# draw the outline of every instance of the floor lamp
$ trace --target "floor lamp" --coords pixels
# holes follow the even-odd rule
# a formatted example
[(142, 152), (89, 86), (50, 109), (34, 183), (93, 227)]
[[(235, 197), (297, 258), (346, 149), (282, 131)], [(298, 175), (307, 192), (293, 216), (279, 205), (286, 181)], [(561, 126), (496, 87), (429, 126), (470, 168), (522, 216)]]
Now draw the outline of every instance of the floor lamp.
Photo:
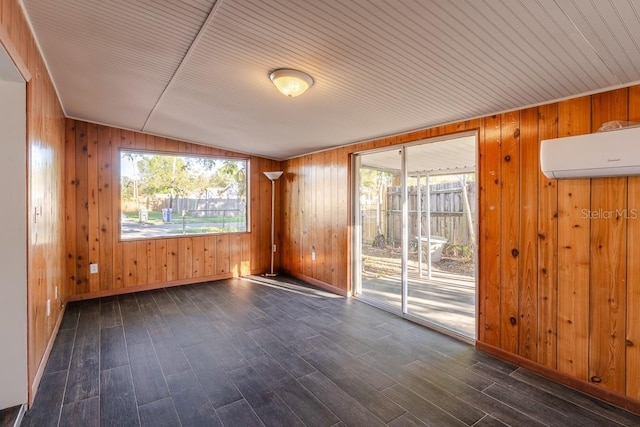
[(274, 255), (276, 251), (276, 247), (274, 239), (275, 203), (275, 182), (283, 173), (283, 171), (274, 171), (270, 172), (264, 172), (265, 176), (270, 180), (272, 185), (271, 200), (271, 256), (270, 273), (263, 274), (267, 277), (272, 277), (277, 276), (277, 273), (274, 273)]

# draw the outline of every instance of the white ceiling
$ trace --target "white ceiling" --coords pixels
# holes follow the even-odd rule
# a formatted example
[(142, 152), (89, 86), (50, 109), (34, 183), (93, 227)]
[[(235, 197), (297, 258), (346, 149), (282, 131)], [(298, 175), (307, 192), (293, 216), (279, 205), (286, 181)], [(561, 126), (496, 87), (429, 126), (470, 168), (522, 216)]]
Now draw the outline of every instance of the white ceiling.
[[(74, 118), (280, 159), (348, 143), (476, 117), (640, 81), (640, 0), (270, 0), (63, 0), (22, 0), (67, 115)], [(291, 99), (280, 95), (267, 77), (272, 70), (282, 67), (300, 69), (312, 75), (316, 83), (305, 95)]]

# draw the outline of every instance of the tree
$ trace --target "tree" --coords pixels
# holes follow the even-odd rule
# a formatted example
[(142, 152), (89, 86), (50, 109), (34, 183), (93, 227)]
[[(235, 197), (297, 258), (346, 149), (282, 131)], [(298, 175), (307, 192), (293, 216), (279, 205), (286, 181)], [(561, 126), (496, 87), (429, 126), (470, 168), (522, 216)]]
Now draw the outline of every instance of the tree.
[(169, 194), (169, 208), (173, 208), (173, 200), (177, 197), (183, 197), (189, 194), (193, 191), (198, 188), (199, 180), (194, 178), (189, 172), (187, 165), (182, 157), (163, 155), (135, 154), (139, 159), (136, 163), (137, 168), (140, 175), (140, 183), (139, 194), (152, 198), (159, 194)]
[(217, 159), (200, 158), (196, 160), (199, 166), (211, 173), (208, 179), (208, 187), (214, 187), (221, 188), (226, 190), (233, 189), (237, 192), (239, 198), (244, 200), (246, 191), (246, 160), (231, 160), (227, 159), (223, 160)]
[(124, 200), (133, 200), (135, 193), (134, 188), (135, 190), (135, 183), (133, 179), (127, 176), (123, 176), (121, 179), (121, 198)]

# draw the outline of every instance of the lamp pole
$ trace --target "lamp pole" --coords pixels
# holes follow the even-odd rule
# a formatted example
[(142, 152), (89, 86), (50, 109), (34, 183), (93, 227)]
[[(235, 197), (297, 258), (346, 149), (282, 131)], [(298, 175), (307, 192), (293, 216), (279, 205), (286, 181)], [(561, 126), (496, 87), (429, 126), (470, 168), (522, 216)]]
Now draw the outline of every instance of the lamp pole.
[(274, 255), (276, 251), (275, 238), (274, 234), (275, 208), (275, 182), (283, 173), (283, 171), (273, 171), (271, 172), (264, 172), (265, 176), (270, 180), (272, 185), (271, 200), (271, 256), (270, 273), (265, 273), (265, 277), (273, 277), (277, 275), (274, 271)]

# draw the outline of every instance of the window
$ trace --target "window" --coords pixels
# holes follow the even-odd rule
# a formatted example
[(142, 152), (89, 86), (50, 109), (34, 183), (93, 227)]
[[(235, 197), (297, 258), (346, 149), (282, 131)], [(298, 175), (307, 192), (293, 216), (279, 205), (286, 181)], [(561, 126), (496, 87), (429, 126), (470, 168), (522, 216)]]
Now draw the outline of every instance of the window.
[(125, 150), (120, 150), (120, 236), (123, 240), (156, 238), (161, 237), (178, 237), (182, 235), (247, 232), (247, 177), (248, 159), (222, 158), (194, 155), (172, 154)]

